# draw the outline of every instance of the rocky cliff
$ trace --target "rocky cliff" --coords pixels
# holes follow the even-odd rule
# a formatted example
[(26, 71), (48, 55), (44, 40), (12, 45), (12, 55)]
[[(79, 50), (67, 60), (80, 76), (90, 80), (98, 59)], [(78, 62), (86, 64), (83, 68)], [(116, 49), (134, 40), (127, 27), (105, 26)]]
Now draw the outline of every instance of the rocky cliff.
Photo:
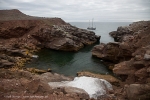
[(150, 51), (150, 21), (139, 21), (141, 22), (136, 22), (129, 25), (130, 26), (122, 27), (118, 27), (117, 31), (114, 31), (109, 34), (118, 42), (107, 43), (109, 44), (103, 44), (103, 43), (94, 47), (92, 51), (93, 56), (99, 57), (101, 59), (108, 62), (113, 63), (114, 67), (113, 70), (114, 74), (115, 74), (127, 85), (122, 85), (125, 97), (126, 97), (131, 100), (146, 100), (150, 99), (150, 94), (149, 96), (150, 88), (150, 84), (149, 86), (150, 80), (150, 71), (149, 73), (150, 65)]

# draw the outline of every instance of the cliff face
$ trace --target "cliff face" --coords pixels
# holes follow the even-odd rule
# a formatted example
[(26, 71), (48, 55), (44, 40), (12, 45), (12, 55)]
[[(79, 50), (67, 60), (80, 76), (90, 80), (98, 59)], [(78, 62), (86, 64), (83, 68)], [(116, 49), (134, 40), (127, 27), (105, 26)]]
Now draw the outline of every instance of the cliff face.
[(116, 30), (118, 31), (111, 32), (110, 34), (117, 42), (110, 43), (106, 44), (101, 44), (97, 46), (94, 47), (92, 51), (93, 56), (96, 56), (105, 61), (106, 60), (114, 64), (113, 72), (125, 83), (123, 84), (129, 84), (121, 87), (124, 87), (124, 91), (126, 92), (126, 96), (131, 100), (131, 99), (138, 100), (138, 99), (147, 100), (150, 98), (149, 94), (150, 90), (150, 84), (149, 86), (150, 80), (150, 71), (149, 73), (150, 65), (150, 33), (150, 21), (139, 21), (141, 22), (136, 22), (126, 27), (120, 27)]

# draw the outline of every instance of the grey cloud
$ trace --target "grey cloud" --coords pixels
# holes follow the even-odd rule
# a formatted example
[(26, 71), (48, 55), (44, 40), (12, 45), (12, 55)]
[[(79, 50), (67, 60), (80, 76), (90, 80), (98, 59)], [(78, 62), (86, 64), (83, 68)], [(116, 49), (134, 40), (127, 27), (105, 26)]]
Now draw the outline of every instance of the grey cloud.
[(50, 17), (60, 17), (66, 21), (87, 21), (90, 19), (94, 18), (95, 21), (129, 21), (146, 20), (150, 20), (150, 0), (1, 0), (0, 3), (0, 9), (18, 9), (25, 13), (29, 15), (37, 16)]

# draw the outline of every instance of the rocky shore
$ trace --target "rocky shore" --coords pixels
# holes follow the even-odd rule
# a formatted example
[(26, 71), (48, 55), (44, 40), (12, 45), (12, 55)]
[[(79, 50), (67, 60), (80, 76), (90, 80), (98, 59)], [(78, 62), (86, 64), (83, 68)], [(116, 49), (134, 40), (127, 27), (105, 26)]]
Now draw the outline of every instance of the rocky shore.
[[(75, 52), (87, 45), (90, 45), (100, 40), (100, 36), (96, 36), (94, 32), (78, 28), (67, 23), (60, 18), (53, 18), (35, 17), (24, 14), (18, 10), (15, 9), (11, 10), (0, 10), (0, 98), (3, 100), (53, 100), (94, 100), (94, 98), (90, 98), (88, 94), (85, 90), (74, 87), (58, 87), (54, 88), (47, 83), (52, 82), (73, 81), (74, 77), (68, 77), (54, 73), (50, 72), (50, 69), (46, 70), (41, 70), (33, 68), (25, 68), (24, 65), (34, 57), (35, 57), (34, 52), (38, 51), (43, 48), (47, 48), (56, 50), (71, 51)], [(110, 32), (109, 34), (113, 37), (115, 41), (107, 44), (102, 43), (94, 47), (92, 51), (92, 55), (97, 57), (109, 67), (112, 69), (117, 78), (107, 75), (94, 74), (90, 72), (79, 72), (77, 73), (79, 77), (84, 76), (93, 77), (99, 79), (104, 79), (112, 84), (114, 90), (108, 91), (106, 84), (102, 83), (105, 89), (106, 94), (96, 99), (101, 100), (149, 100), (150, 98), (150, 46), (150, 21), (142, 21), (138, 22), (134, 22), (128, 26), (122, 27), (118, 27), (117, 31)]]
[(118, 27), (117, 31), (110, 32), (109, 34), (113, 37), (116, 42), (112, 42), (107, 44), (101, 43), (101, 44), (94, 47), (92, 51), (93, 56), (95, 56), (99, 58), (105, 62), (105, 64), (113, 70), (113, 73), (117, 75), (119, 79), (121, 79), (123, 83), (119, 88), (120, 90), (122, 87), (122, 99), (120, 100), (127, 100), (125, 99), (134, 100), (149, 100), (150, 98), (150, 70), (149, 72), (150, 66), (150, 21), (138, 21), (140, 22), (135, 22), (129, 25), (130, 26)]

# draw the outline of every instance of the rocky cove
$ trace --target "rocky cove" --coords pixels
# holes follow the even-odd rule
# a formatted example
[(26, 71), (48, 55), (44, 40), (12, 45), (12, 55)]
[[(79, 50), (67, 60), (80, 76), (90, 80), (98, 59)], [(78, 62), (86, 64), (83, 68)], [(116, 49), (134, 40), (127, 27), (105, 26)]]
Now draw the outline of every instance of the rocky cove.
[[(49, 72), (50, 69), (46, 71), (33, 68), (24, 68), (25, 63), (31, 60), (35, 51), (38, 51), (43, 48), (47, 48), (56, 50), (71, 51), (76, 52), (80, 49), (86, 45), (90, 45), (100, 40), (100, 36), (96, 36), (94, 32), (89, 31), (75, 27), (65, 22), (59, 18), (48, 18), (34, 17), (26, 15), (22, 13), (18, 10), (2, 10), (0, 18), (1, 19), (0, 24), (0, 68), (0, 96), (3, 100), (7, 99), (16, 100), (18, 95), (20, 99), (26, 100), (25, 99), (37, 100), (36, 96), (38, 97), (42, 97), (46, 100), (52, 99), (57, 100), (57, 99), (66, 100), (82, 100), (87, 99), (119, 100), (117, 99), (124, 100), (128, 99), (131, 100), (145, 100), (150, 98), (149, 93), (149, 55), (148, 51), (149, 47), (149, 39), (150, 25), (149, 21), (136, 22), (132, 24), (127, 27), (120, 27), (115, 31), (110, 33), (111, 36), (114, 37), (117, 42), (113, 42), (106, 44), (102, 43), (94, 47), (92, 51), (93, 56), (97, 57), (104, 61), (109, 68), (110, 66), (113, 71), (119, 78), (119, 79), (109, 75), (104, 75), (96, 74), (89, 72), (79, 72), (77, 76), (83, 76), (94, 77), (97, 79), (104, 79), (109, 82), (113, 85), (113, 90), (108, 88), (107, 89), (107, 84), (103, 84), (105, 92), (102, 96), (95, 98), (90, 98), (85, 90), (74, 87), (60, 87), (52, 88), (54, 87), (47, 84), (50, 82), (73, 81), (73, 77), (68, 77), (54, 73)], [(25, 96), (29, 96), (26, 99)], [(35, 96), (32, 99), (31, 96)], [(14, 98), (11, 96), (16, 96)]]

